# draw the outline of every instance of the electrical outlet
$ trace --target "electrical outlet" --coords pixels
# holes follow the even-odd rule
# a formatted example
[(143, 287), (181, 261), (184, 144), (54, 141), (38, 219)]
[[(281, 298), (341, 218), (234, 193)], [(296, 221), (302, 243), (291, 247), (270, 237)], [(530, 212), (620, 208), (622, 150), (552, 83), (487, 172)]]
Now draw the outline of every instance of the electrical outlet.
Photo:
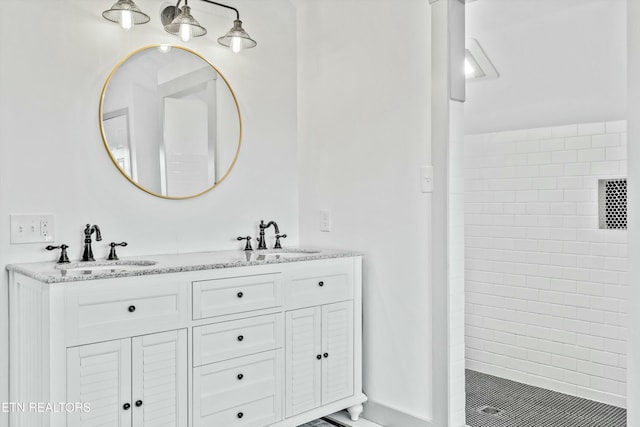
[(11, 244), (36, 243), (50, 242), (54, 241), (55, 217), (53, 214), (10, 214), (10, 229)]
[(330, 232), (331, 230), (332, 224), (331, 217), (331, 211), (328, 209), (321, 209), (320, 212), (320, 231), (325, 232)]
[(48, 239), (50, 234), (50, 224), (48, 219), (41, 219), (40, 222), (40, 234), (43, 239)]

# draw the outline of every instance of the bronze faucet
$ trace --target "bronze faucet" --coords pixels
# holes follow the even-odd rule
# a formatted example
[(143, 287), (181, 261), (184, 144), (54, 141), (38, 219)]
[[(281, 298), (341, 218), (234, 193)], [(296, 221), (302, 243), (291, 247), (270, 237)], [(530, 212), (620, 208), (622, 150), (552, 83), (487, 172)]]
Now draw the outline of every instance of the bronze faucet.
[(270, 221), (266, 225), (262, 219), (259, 226), (260, 232), (258, 240), (258, 245), (257, 250), (267, 249), (265, 238), (265, 229), (269, 228), (272, 224), (274, 227), (275, 233), (279, 235), (280, 234), (278, 226), (276, 222), (274, 221)]
[(82, 259), (82, 261), (95, 261), (92, 250), (91, 245), (92, 241), (91, 236), (95, 231), (96, 235), (96, 241), (102, 241), (100, 229), (98, 225), (94, 225), (86, 224), (86, 228), (84, 230), (84, 237), (85, 235), (84, 244), (84, 249)]

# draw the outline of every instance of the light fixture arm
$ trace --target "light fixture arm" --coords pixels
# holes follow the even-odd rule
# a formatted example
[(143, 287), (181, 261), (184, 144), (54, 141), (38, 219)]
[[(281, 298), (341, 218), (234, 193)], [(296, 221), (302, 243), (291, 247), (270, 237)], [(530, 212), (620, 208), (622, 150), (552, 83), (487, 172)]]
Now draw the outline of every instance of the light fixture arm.
[(239, 20), (240, 18), (239, 12), (238, 9), (234, 8), (234, 7), (223, 4), (209, 0), (202, 0), (202, 1), (213, 4), (219, 6), (229, 9), (234, 10), (236, 13), (236, 19)]

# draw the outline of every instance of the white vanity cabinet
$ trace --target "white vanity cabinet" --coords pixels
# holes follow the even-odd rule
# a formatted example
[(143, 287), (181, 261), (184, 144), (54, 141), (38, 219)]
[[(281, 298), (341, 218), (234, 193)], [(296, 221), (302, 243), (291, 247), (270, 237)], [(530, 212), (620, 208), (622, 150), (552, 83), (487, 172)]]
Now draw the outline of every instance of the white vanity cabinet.
[(290, 311), (286, 312), (286, 382), (288, 386), (286, 393), (286, 413), (288, 417), (313, 409), (325, 404), (353, 395), (353, 313), (352, 300), (326, 305)]
[(272, 424), (282, 419), (282, 407), (281, 355), (283, 326), (281, 313), (274, 313), (195, 327), (193, 333), (193, 427), (225, 426), (260, 427)]
[(281, 373), (282, 369), (280, 351), (276, 350), (258, 353), (194, 368), (193, 379), (193, 405), (194, 427), (223, 426), (240, 425), (244, 427), (261, 427), (270, 425), (282, 419), (282, 390)]
[[(293, 427), (346, 408), (357, 419), (367, 398), (362, 391), (361, 257), (350, 255), (240, 265), (236, 262), (208, 267), (199, 262), (195, 268), (184, 254), (184, 268), (164, 268), (162, 262), (143, 274), (79, 278), (33, 273), (24, 265), (10, 266), (10, 400), (23, 403), (26, 410), (10, 413), (10, 426), (81, 427), (93, 426), (128, 427), (172, 426), (179, 427)], [(32, 403), (58, 403), (58, 410), (44, 411), (28, 409)]]
[(177, 330), (67, 348), (67, 400), (71, 402), (91, 402), (91, 412), (72, 412), (68, 414), (67, 427), (102, 425), (115, 427), (168, 425), (179, 427), (187, 427), (187, 329)]

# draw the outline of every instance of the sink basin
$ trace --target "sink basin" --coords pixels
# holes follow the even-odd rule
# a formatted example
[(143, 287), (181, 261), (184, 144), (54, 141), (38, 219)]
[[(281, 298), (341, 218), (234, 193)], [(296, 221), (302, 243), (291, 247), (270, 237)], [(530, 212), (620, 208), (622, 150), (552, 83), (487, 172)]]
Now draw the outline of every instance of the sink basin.
[(122, 261), (87, 262), (80, 262), (63, 265), (57, 265), (56, 268), (60, 270), (64, 274), (70, 273), (75, 274), (84, 274), (88, 275), (92, 274), (109, 273), (114, 273), (126, 271), (133, 271), (148, 267), (156, 264), (156, 261), (144, 260), (124, 260)]
[(319, 250), (291, 249), (276, 249), (272, 250), (258, 250), (245, 253), (247, 260), (264, 261), (276, 260), (281, 259), (293, 259), (298, 257), (302, 257), (314, 254), (320, 253)]
[(272, 252), (268, 252), (264, 255), (269, 255), (290, 256), (302, 256), (319, 253), (321, 251), (311, 250), (279, 250)]

